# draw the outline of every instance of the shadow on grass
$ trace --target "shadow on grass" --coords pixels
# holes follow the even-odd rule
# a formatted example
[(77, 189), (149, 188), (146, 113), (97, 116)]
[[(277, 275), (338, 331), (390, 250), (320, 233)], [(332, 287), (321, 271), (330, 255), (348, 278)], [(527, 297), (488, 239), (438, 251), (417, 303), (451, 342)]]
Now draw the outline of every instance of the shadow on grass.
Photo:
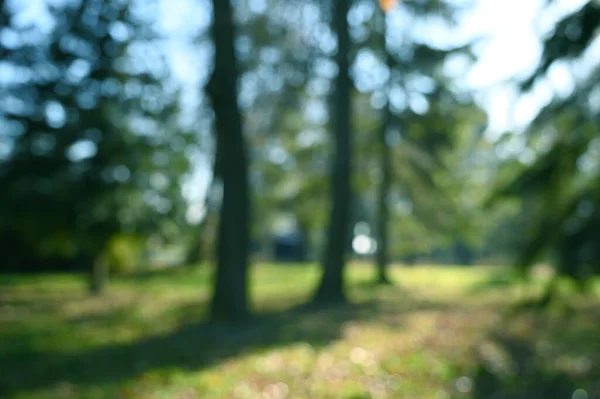
[(491, 333), (489, 339), (477, 348), (477, 362), (466, 375), (471, 375), (470, 379), (459, 380), (456, 385), (457, 391), (468, 391), (468, 393), (456, 393), (454, 399), (558, 399), (562, 398), (585, 399), (600, 399), (600, 328), (595, 321), (600, 315), (597, 309), (582, 317), (560, 316), (549, 322), (539, 322), (545, 316), (539, 312), (532, 312), (534, 321), (529, 327), (533, 330), (526, 335), (497, 330)]
[[(4, 398), (22, 392), (51, 387), (61, 382), (89, 386), (110, 386), (136, 377), (150, 370), (161, 368), (175, 368), (185, 370), (198, 370), (244, 353), (300, 342), (304, 342), (316, 347), (325, 345), (341, 337), (344, 323), (351, 320), (366, 320), (376, 316), (377, 304), (370, 302), (358, 305), (341, 305), (326, 309), (317, 309), (301, 306), (279, 313), (258, 317), (250, 322), (239, 325), (207, 323), (197, 323), (185, 325), (173, 332), (160, 336), (154, 336), (130, 343), (111, 345), (77, 353), (44, 352), (14, 353), (11, 359), (0, 360), (0, 397)], [(108, 322), (117, 322), (121, 315), (116, 315), (117, 319)]]
[[(65, 352), (36, 351), (34, 346), (23, 346), (21, 350), (13, 351), (10, 358), (0, 359), (0, 397), (5, 398), (20, 393), (51, 388), (62, 382), (84, 387), (98, 386), (109, 391), (150, 371), (160, 369), (201, 370), (243, 354), (257, 352), (302, 342), (318, 348), (325, 346), (343, 337), (345, 325), (349, 322), (367, 323), (373, 321), (383, 322), (382, 313), (394, 312), (394, 327), (402, 327), (403, 317), (395, 317), (425, 310), (442, 310), (451, 305), (412, 297), (403, 291), (401, 304), (392, 305), (383, 301), (367, 300), (358, 304), (337, 305), (326, 308), (317, 308), (310, 306), (297, 306), (282, 312), (272, 313), (257, 317), (248, 323), (234, 325), (203, 322), (206, 306), (199, 302), (185, 304), (153, 319), (158, 323), (165, 322), (165, 317), (175, 318), (180, 327), (172, 331), (131, 342), (103, 346), (89, 350)], [(64, 330), (77, 334), (81, 325), (87, 329), (103, 331), (103, 325), (111, 324), (116, 325), (131, 323), (132, 314), (118, 310), (90, 315), (64, 322)], [(25, 338), (16, 333), (12, 336), (3, 335), (9, 341)], [(35, 340), (36, 331), (30, 331), (31, 336), (26, 339)], [(141, 318), (140, 322), (149, 323), (147, 319)], [(9, 347), (12, 342), (7, 342), (2, 346)]]
[(500, 290), (508, 288), (517, 286), (523, 283), (515, 274), (510, 273), (506, 271), (499, 271), (494, 273), (488, 278), (478, 283), (473, 285), (470, 290), (471, 293), (475, 294), (484, 292), (488, 292), (492, 290)]

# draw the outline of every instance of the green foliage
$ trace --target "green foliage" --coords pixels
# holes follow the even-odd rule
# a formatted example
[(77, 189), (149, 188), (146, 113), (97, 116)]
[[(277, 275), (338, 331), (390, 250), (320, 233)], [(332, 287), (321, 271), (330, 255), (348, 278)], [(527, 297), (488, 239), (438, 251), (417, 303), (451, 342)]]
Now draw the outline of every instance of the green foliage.
[[(4, 194), (0, 209), (0, 230), (12, 232), (28, 242), (41, 257), (57, 254), (68, 258), (80, 253), (92, 257), (105, 250), (107, 241), (119, 233), (146, 235), (161, 227), (166, 217), (181, 224), (184, 204), (180, 187), (180, 178), (188, 169), (188, 158), (183, 154), (192, 136), (178, 127), (178, 93), (166, 81), (166, 70), (160, 55), (155, 52), (153, 62), (142, 65), (136, 52), (154, 47), (156, 38), (145, 21), (146, 16), (136, 14), (127, 2), (85, 0), (53, 5), (49, 9), (56, 22), (48, 33), (40, 26), (24, 27), (14, 24), (4, 29), (20, 34), (29, 29), (41, 39), (33, 44), (20, 40), (2, 56), (8, 68), (21, 73), (26, 78), (10, 81), (2, 92), (1, 123), (9, 129), (1, 134), (9, 142), (11, 151), (0, 159), (0, 181)], [(3, 3), (2, 12), (7, 21), (16, 18)]]
[[(500, 186), (491, 200), (513, 195), (522, 197), (526, 207), (523, 212), (530, 220), (530, 229), (526, 233), (516, 264), (523, 270), (530, 268), (536, 261), (550, 259), (560, 274), (571, 277), (583, 287), (591, 275), (599, 273), (600, 255), (596, 249), (599, 205), (597, 194), (600, 190), (597, 159), (598, 149), (598, 127), (597, 108), (591, 100), (596, 89), (600, 69), (596, 63), (591, 65), (588, 74), (578, 79), (577, 86), (570, 95), (556, 98), (542, 109), (527, 131), (528, 147), (535, 155), (534, 163), (525, 165), (510, 159), (502, 172)], [(528, 80), (523, 83), (523, 89), (529, 89), (544, 76), (551, 66), (566, 61), (576, 63), (598, 36), (600, 9), (598, 2), (590, 0), (578, 10), (563, 17), (544, 41), (544, 51), (540, 65)]]
[[(314, 247), (318, 246), (328, 212), (327, 187), (331, 139), (327, 132), (333, 121), (330, 114), (333, 79), (333, 52), (324, 47), (324, 37), (331, 34), (331, 16), (326, 2), (268, 2), (262, 12), (241, 6), (236, 9), (239, 30), (250, 46), (240, 54), (240, 63), (245, 72), (244, 81), (252, 82), (251, 101), (244, 101), (246, 130), (252, 151), (251, 161), (254, 202), (253, 234), (261, 239), (270, 235), (274, 220), (282, 213), (293, 215), (306, 230)], [(354, 79), (354, 89), (351, 96), (352, 125), (355, 130), (354, 162), (352, 187), (366, 211), (364, 216), (354, 211), (353, 223), (366, 216), (371, 223), (375, 213), (371, 199), (379, 175), (377, 146), (381, 107), (374, 108), (374, 99), (385, 97), (391, 88), (402, 94), (406, 100), (404, 106), (394, 107), (393, 130), (400, 130), (401, 142), (394, 146), (394, 201), (411, 201), (416, 212), (410, 215), (427, 227), (420, 230), (429, 232), (421, 238), (425, 243), (429, 236), (467, 233), (476, 236), (467, 225), (474, 208), (459, 211), (460, 205), (459, 195), (468, 196), (461, 188), (456, 167), (470, 145), (475, 133), (485, 122), (484, 114), (467, 99), (458, 101), (441, 69), (448, 55), (460, 53), (468, 55), (468, 47), (440, 49), (415, 36), (408, 29), (392, 33), (391, 37), (403, 37), (402, 47), (390, 43), (393, 64), (390, 71), (392, 79), (384, 84), (358, 82), (358, 73)], [(381, 64), (385, 63), (386, 51), (383, 45), (383, 15), (371, 1), (360, 1), (352, 6), (367, 9), (374, 7), (368, 18), (353, 20), (350, 27), (353, 42), (350, 56), (352, 68), (357, 68), (359, 56), (374, 57)], [(401, 10), (422, 21), (429, 18), (452, 22), (452, 14), (461, 8), (438, 1), (400, 2)], [(409, 108), (408, 99), (422, 98), (429, 105), (426, 112), (418, 113)], [(394, 216), (393, 223), (401, 225), (403, 216)]]
[(119, 235), (117, 236), (113, 236), (108, 243), (105, 252), (102, 256), (106, 256), (110, 269), (110, 273), (121, 273), (134, 271), (140, 264), (145, 246), (145, 241), (138, 237), (131, 235)]

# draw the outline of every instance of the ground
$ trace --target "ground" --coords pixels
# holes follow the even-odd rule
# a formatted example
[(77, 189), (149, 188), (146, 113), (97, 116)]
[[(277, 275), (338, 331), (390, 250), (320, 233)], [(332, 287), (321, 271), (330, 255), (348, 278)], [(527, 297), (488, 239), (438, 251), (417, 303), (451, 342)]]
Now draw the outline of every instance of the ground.
[(373, 268), (360, 264), (349, 268), (349, 295), (353, 304), (318, 310), (297, 306), (307, 301), (318, 279), (318, 268), (310, 265), (258, 265), (252, 274), (253, 302), (258, 318), (244, 325), (218, 325), (205, 323), (210, 274), (207, 268), (181, 269), (115, 278), (104, 298), (89, 298), (79, 277), (66, 275), (17, 277), (0, 276), (0, 398), (149, 398), (272, 398), (357, 399), (366, 398), (463, 399), (496, 398), (549, 398), (600, 399), (600, 301), (597, 295), (568, 299), (568, 305), (542, 312), (513, 306), (540, 292), (540, 284), (521, 285), (512, 283), (507, 269), (496, 267), (429, 267), (393, 268), (394, 286), (374, 287), (369, 282), (375, 274)]

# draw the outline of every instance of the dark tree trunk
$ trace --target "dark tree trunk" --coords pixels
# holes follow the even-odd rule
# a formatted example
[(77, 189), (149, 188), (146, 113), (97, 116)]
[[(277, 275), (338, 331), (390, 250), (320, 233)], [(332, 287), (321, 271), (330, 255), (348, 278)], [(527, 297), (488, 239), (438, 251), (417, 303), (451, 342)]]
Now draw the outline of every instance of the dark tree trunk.
[(222, 152), (222, 145), (219, 145), (219, 139), (218, 134), (215, 134), (215, 141), (217, 144), (215, 154), (215, 159), (213, 163), (213, 174), (212, 179), (208, 185), (205, 200), (206, 215), (199, 225), (195, 229), (193, 241), (190, 245), (185, 257), (185, 264), (189, 266), (194, 266), (199, 264), (203, 258), (207, 259), (208, 248), (207, 245), (206, 234), (209, 229), (213, 211), (216, 207), (212, 198), (212, 194), (215, 187), (215, 182), (222, 178), (220, 170)]
[(248, 179), (248, 159), (243, 134), (242, 119), (237, 100), (238, 69), (234, 46), (235, 31), (232, 14), (232, 7), (229, 0), (213, 0), (213, 38), (215, 45), (215, 67), (207, 89), (214, 109), (217, 140), (216, 170), (222, 179), (223, 193), (217, 240), (217, 265), (214, 282), (214, 290), (211, 302), (211, 319), (241, 320), (250, 316), (247, 295), (248, 291), (249, 223), (250, 211)]
[[(383, 109), (382, 120), (379, 137), (380, 166), (381, 180), (378, 195), (377, 214), (377, 248), (376, 257), (377, 278), (376, 282), (380, 284), (389, 284), (391, 281), (388, 276), (389, 256), (389, 219), (390, 215), (388, 199), (392, 182), (392, 156), (388, 138), (387, 138), (393, 122), (393, 116), (389, 99), (389, 81), (387, 87), (385, 88), (387, 100), (386, 105)], [(391, 71), (394, 66), (394, 59), (387, 49), (386, 42), (386, 36), (387, 28), (383, 29), (383, 44), (386, 55), (386, 64)], [(384, 21), (384, 28), (386, 25), (386, 21)]]
[(204, 252), (203, 244), (204, 240), (204, 235), (206, 228), (208, 215), (206, 215), (204, 221), (203, 219), (196, 228), (194, 232), (193, 242), (191, 243), (184, 260), (185, 265), (192, 267), (197, 266), (203, 258)]
[(338, 36), (338, 51), (336, 57), (338, 72), (333, 108), (333, 117), (335, 141), (335, 152), (333, 157), (331, 193), (332, 209), (327, 234), (328, 241), (326, 245), (322, 267), (323, 273), (320, 283), (314, 297), (314, 302), (320, 303), (329, 302), (342, 302), (346, 300), (344, 289), (344, 282), (345, 250), (350, 231), (350, 206), (352, 197), (351, 182), (351, 148), (350, 95), (351, 83), (349, 73), (349, 58), (350, 42), (347, 16), (349, 9), (349, 0), (335, 0), (333, 10), (334, 26)]

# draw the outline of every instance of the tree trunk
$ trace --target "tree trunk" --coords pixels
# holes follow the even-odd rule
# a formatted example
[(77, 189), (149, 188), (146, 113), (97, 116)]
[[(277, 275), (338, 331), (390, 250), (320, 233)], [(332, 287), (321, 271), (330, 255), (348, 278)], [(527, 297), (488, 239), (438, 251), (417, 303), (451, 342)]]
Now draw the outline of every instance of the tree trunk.
[(345, 250), (350, 231), (350, 207), (352, 195), (350, 178), (351, 174), (351, 150), (350, 93), (351, 83), (349, 73), (349, 56), (350, 42), (347, 16), (349, 9), (349, 0), (335, 0), (333, 12), (334, 24), (338, 37), (338, 51), (336, 57), (338, 72), (336, 80), (336, 89), (333, 100), (333, 117), (335, 141), (335, 152), (333, 157), (331, 193), (332, 208), (327, 234), (327, 242), (322, 265), (323, 273), (320, 283), (313, 300), (317, 303), (345, 301), (344, 282)]
[[(381, 129), (380, 145), (381, 151), (380, 158), (381, 178), (378, 196), (378, 207), (377, 211), (378, 215), (377, 232), (377, 249), (376, 256), (377, 278), (377, 283), (382, 284), (388, 284), (391, 282), (388, 276), (389, 258), (389, 219), (390, 215), (388, 199), (391, 185), (391, 169), (392, 167), (390, 150), (386, 142), (386, 136), (389, 125), (385, 122)], [(388, 119), (387, 114), (391, 113), (386, 106), (384, 113), (384, 120)]]
[[(204, 218), (196, 228), (194, 235), (193, 241), (190, 245), (185, 257), (185, 264), (189, 266), (195, 266), (199, 264), (203, 258), (208, 259), (206, 255), (208, 252), (208, 246), (206, 238), (207, 234), (207, 231), (211, 225), (212, 212), (215, 207), (214, 201), (212, 199), (212, 194), (217, 180), (222, 178), (220, 170), (222, 152), (221, 145), (216, 144), (215, 159), (213, 163), (213, 175), (211, 180), (207, 187), (205, 198), (205, 203), (206, 213)], [(219, 143), (219, 139), (217, 134), (215, 134), (215, 142)]]
[(89, 289), (91, 294), (97, 296), (102, 295), (105, 291), (108, 284), (109, 276), (109, 265), (105, 255), (100, 254), (93, 257), (89, 259), (89, 266), (90, 270), (89, 281)]
[(202, 259), (204, 254), (204, 247), (203, 249), (204, 238), (207, 222), (208, 215), (206, 215), (204, 220), (201, 221), (199, 225), (195, 228), (193, 240), (186, 254), (184, 262), (186, 266), (194, 267), (198, 265)]
[(223, 193), (217, 240), (217, 265), (214, 280), (214, 290), (211, 302), (211, 318), (225, 320), (241, 320), (250, 316), (247, 297), (248, 288), (249, 224), (250, 210), (248, 180), (248, 161), (243, 134), (242, 119), (237, 100), (238, 72), (234, 46), (235, 32), (232, 15), (232, 8), (229, 0), (213, 0), (213, 38), (215, 45), (215, 55), (214, 70), (207, 88), (215, 114), (215, 126), (217, 137), (217, 161), (216, 169), (221, 177), (223, 185)]
[[(394, 121), (389, 99), (389, 81), (386, 88), (386, 96), (387, 100), (386, 105), (383, 109), (382, 122), (379, 136), (380, 166), (381, 180), (378, 194), (377, 223), (377, 249), (376, 258), (377, 278), (376, 282), (379, 284), (389, 284), (391, 282), (388, 276), (389, 256), (389, 219), (390, 215), (388, 199), (392, 181), (392, 158), (390, 146), (387, 137)], [(383, 33), (384, 48), (386, 55), (386, 64), (391, 71), (394, 66), (394, 60), (387, 48), (386, 41), (386, 35), (387, 29), (384, 27)], [(388, 24), (384, 21), (384, 26)]]

